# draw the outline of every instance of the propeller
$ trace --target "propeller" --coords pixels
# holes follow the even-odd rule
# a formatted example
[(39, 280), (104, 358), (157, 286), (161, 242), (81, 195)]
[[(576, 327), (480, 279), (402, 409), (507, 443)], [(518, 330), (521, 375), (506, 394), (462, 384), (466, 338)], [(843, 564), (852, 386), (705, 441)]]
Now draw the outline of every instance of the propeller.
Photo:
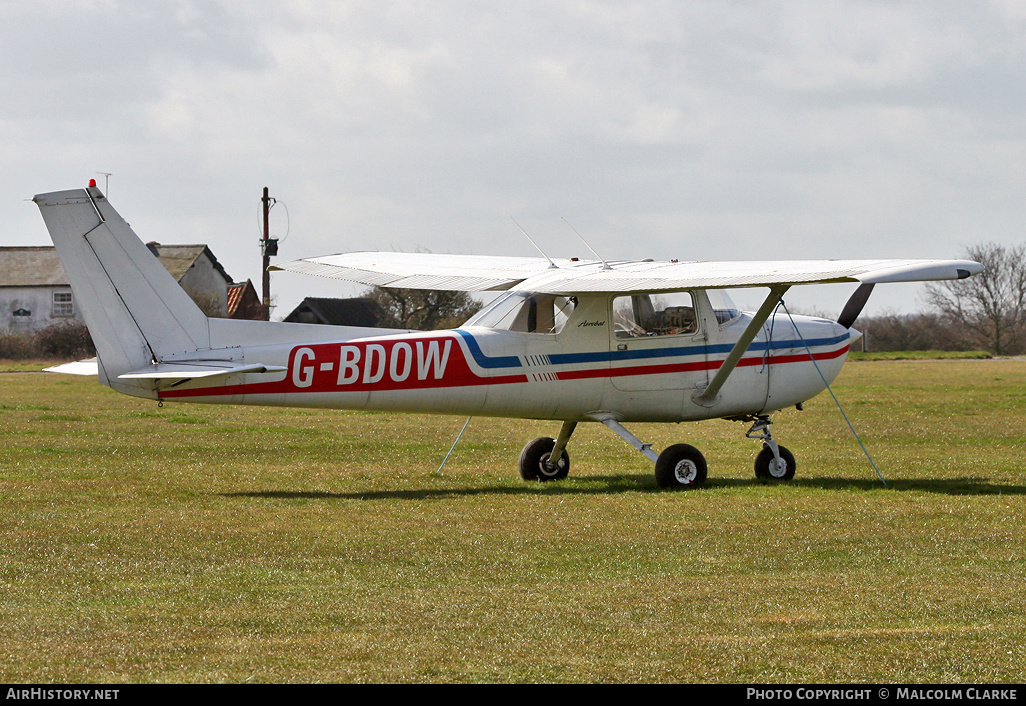
[(848, 330), (855, 322), (866, 304), (875, 284), (871, 283), (864, 283), (858, 287), (846, 303), (836, 322)]

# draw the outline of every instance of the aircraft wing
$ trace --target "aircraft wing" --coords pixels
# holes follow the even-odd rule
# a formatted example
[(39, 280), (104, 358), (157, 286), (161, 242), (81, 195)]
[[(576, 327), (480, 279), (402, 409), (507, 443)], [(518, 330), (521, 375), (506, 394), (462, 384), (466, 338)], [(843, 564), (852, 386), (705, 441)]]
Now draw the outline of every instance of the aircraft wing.
[(670, 291), (690, 289), (750, 287), (846, 282), (875, 283), (961, 279), (983, 271), (980, 263), (964, 260), (897, 260), (692, 261), (684, 262), (650, 260), (602, 262), (594, 260), (549, 260), (532, 257), (501, 257), (415, 253), (359, 252), (292, 261), (271, 268), (353, 281), (372, 286), (469, 291), (499, 291), (519, 287), (526, 290), (568, 295), (584, 292)]
[(571, 294), (587, 292), (673, 291), (687, 289), (729, 288), (852, 282), (867, 284), (962, 279), (982, 271), (984, 267), (976, 262), (960, 260), (796, 260), (789, 261), (640, 262), (617, 264), (607, 269), (595, 268), (565, 275), (561, 270), (552, 270), (536, 277), (529, 288), (554, 294)]
[[(283, 270), (352, 281), (367, 285), (396, 288), (467, 291), (503, 291), (552, 266), (543, 258), (436, 254), (432, 253), (354, 252), (292, 261), (272, 266), (271, 270)], [(556, 260), (556, 267), (568, 267), (578, 263), (568, 260)]]

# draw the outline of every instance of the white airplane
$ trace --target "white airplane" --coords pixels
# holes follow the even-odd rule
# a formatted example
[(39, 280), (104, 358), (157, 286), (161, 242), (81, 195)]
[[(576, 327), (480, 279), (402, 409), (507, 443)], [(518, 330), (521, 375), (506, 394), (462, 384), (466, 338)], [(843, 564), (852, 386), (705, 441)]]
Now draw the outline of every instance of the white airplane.
[[(663, 488), (687, 488), (703, 484), (708, 472), (703, 454), (688, 444), (673, 444), (658, 454), (623, 426), (632, 422), (683, 422), (719, 418), (753, 422), (746, 436), (764, 442), (754, 466), (758, 478), (784, 480), (794, 477), (795, 457), (770, 434), (770, 413), (814, 398), (837, 376), (858, 333), (851, 327), (877, 283), (961, 279), (983, 271), (980, 263), (958, 260), (864, 260), (709, 262), (621, 261), (361, 252), (295, 261), (275, 268), (385, 287), (506, 292), (459, 328), (441, 331), (412, 331), (207, 318), (94, 186), (35, 196), (97, 350), (99, 382), (128, 395), (165, 401), (383, 410), (561, 421), (558, 436), (533, 439), (521, 451), (519, 465), (523, 479), (545, 481), (567, 477), (570, 467), (567, 445), (579, 422), (601, 422), (654, 462), (656, 480)], [(860, 283), (837, 321), (776, 312), (790, 286), (838, 282)], [(735, 309), (723, 289), (767, 286), (770, 292), (754, 314)]]

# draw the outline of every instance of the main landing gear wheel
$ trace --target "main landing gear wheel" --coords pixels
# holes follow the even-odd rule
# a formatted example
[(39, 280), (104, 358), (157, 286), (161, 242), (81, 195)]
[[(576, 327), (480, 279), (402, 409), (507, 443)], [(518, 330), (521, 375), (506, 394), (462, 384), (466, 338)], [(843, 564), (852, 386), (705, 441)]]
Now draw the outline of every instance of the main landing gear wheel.
[(566, 478), (570, 469), (569, 456), (565, 448), (556, 463), (550, 464), (550, 456), (555, 444), (555, 440), (548, 437), (539, 437), (528, 443), (523, 449), (520, 456), (519, 467), (521, 477), (527, 481), (545, 481), (558, 480)]
[(780, 457), (779, 462), (775, 457), (773, 450), (766, 444), (756, 458), (754, 466), (756, 477), (763, 480), (782, 481), (791, 480), (795, 474), (796, 466), (793, 454), (785, 447), (777, 445)]
[(660, 454), (655, 464), (655, 477), (659, 486), (666, 489), (686, 489), (701, 485), (707, 478), (707, 465), (704, 457), (698, 449), (688, 444), (677, 444), (669, 447)]

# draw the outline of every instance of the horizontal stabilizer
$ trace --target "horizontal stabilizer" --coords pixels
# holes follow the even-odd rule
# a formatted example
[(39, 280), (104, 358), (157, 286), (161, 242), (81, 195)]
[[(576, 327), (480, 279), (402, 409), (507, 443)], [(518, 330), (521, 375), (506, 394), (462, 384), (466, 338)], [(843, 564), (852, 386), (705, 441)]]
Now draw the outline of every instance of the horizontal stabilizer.
[(145, 368), (128, 372), (117, 376), (122, 379), (180, 380), (196, 378), (206, 378), (239, 374), (281, 373), (287, 371), (287, 367), (258, 364), (235, 364), (223, 361), (192, 361), (172, 363), (156, 363)]
[(97, 358), (93, 358), (72, 362), (50, 367), (44, 369), (45, 372), (49, 372), (78, 375), (85, 375), (98, 376), (98, 363)]

